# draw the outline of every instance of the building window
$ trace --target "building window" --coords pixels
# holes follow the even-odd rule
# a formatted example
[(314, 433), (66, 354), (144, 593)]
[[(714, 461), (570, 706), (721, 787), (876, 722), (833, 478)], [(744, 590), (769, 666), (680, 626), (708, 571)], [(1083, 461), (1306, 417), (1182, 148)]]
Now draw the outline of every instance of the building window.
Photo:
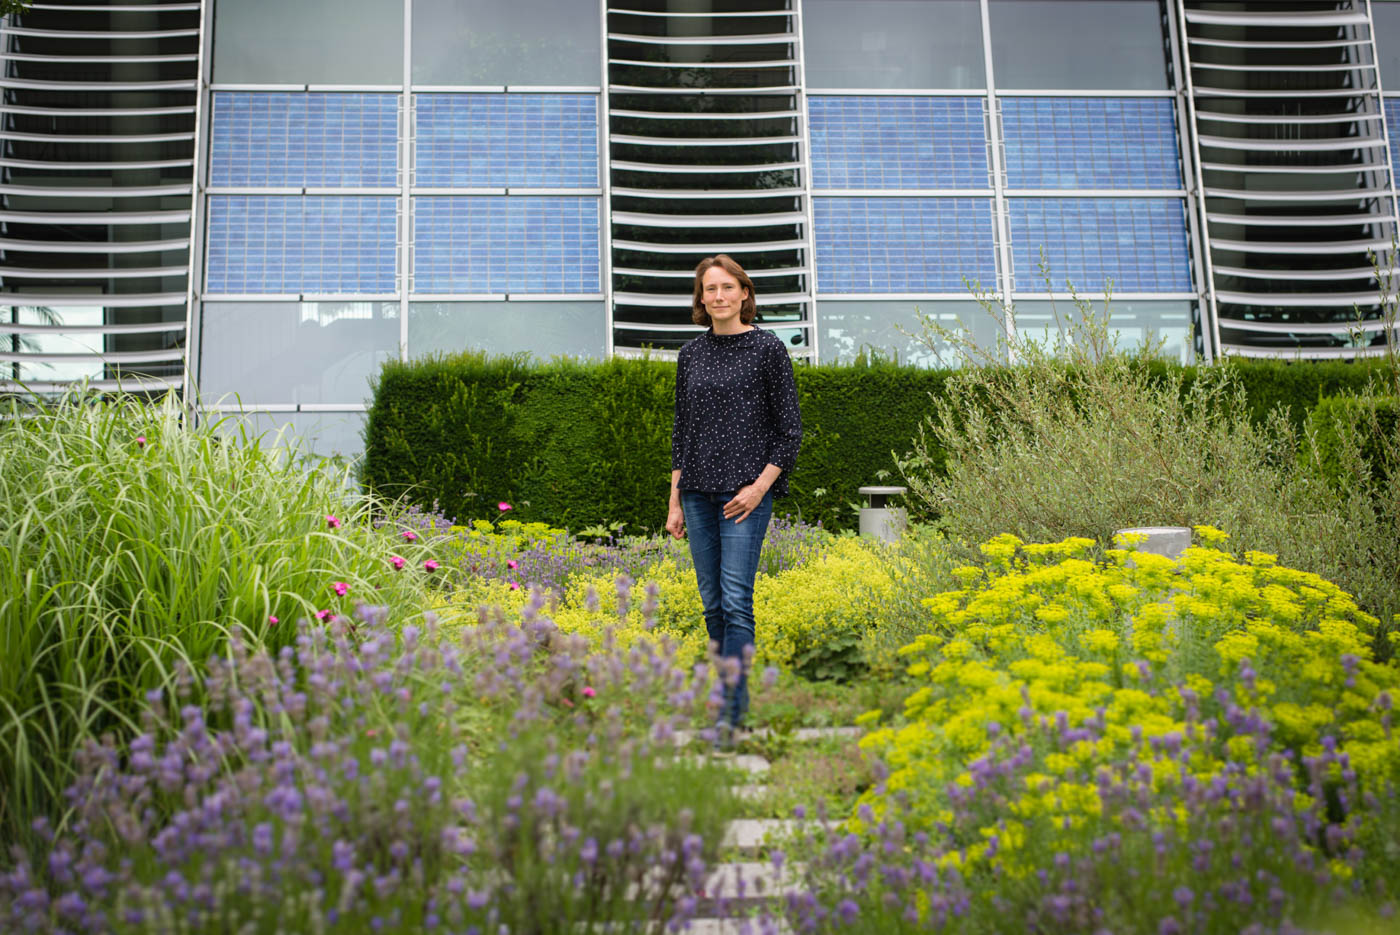
[(413, 0), (412, 81), (417, 85), (468, 86), (492, 85), (597, 86), (601, 81), (601, 36), (599, 3), (587, 0)]
[(815, 96), (808, 99), (813, 187), (874, 189), (983, 188), (990, 187), (983, 98), (969, 97), (879, 96)]
[(203, 405), (238, 402), (250, 406), (291, 403), (363, 405), (371, 396), (370, 382), (385, 361), (397, 359), (400, 329), (399, 304), (364, 301), (326, 302), (208, 302), (203, 305), (202, 356), (200, 387)]
[(599, 186), (598, 101), (596, 94), (462, 94), (415, 94), (415, 185), (435, 187), (595, 187)]
[(555, 301), (511, 302), (416, 302), (409, 305), (408, 332), (408, 352), (412, 358), (435, 353), (453, 353), (465, 350), (483, 351), (493, 356), (529, 352), (543, 359), (558, 355), (600, 358), (605, 354), (606, 318), (602, 301)]
[(226, 0), (215, 4), (213, 78), (218, 83), (377, 84), (403, 84), (403, 0)]
[[(1097, 315), (1107, 315), (1108, 332), (1120, 351), (1131, 352), (1151, 347), (1163, 359), (1190, 363), (1194, 361), (1194, 351), (1190, 343), (1193, 324), (1193, 302), (1189, 300), (1162, 301), (1144, 300), (1114, 301), (1105, 308), (1101, 302), (1092, 303)], [(1015, 327), (1019, 339), (1052, 346), (1057, 334), (1073, 319), (1079, 316), (1079, 310), (1070, 302), (1028, 301), (1015, 302)]]
[(1027, 97), (1001, 99), (1001, 107), (1008, 188), (1079, 189), (1178, 189), (1182, 187), (1178, 142), (1171, 98), (1065, 98)]
[(1002, 89), (1167, 90), (1166, 45), (1159, 0), (990, 0), (990, 29), (996, 87)]
[(822, 293), (889, 293), (965, 291), (964, 278), (990, 287), (995, 281), (991, 198), (924, 198), (902, 197), (856, 198), (830, 197), (814, 199), (818, 284)]
[(1008, 199), (1015, 290), (1035, 293), (1045, 290), (1039, 266), (1043, 250), (1054, 292), (1067, 291), (1067, 281), (1080, 293), (1103, 292), (1111, 278), (1113, 292), (1190, 292), (1191, 284), (1183, 200), (1164, 198), (1067, 198), (1037, 197)]
[(223, 92), (212, 94), (211, 186), (278, 187), (391, 187), (398, 186), (398, 94), (375, 93)]
[(498, 294), (503, 293), (600, 293), (600, 198), (568, 196), (421, 196), (413, 198), (413, 290), (418, 293)]
[(363, 453), (363, 436), (366, 413), (361, 409), (346, 411), (273, 411), (263, 410), (241, 411), (206, 411), (202, 417), (218, 434), (231, 439), (258, 439), (263, 446), (277, 445), (289, 449), (294, 447), (302, 455), (355, 459)]
[(915, 89), (919, 88), (970, 89), (986, 87), (979, 0), (803, 0), (803, 22), (807, 87), (815, 89)]
[(1374, 30), (1374, 41), (1382, 88), (1388, 88), (1392, 92), (1400, 91), (1400, 2), (1372, 2), (1370, 6)]
[(930, 332), (922, 332), (921, 315), (951, 332), (959, 333), (989, 358), (1001, 360), (1002, 326), (989, 310), (972, 300), (828, 300), (820, 304), (820, 356), (823, 363), (848, 362), (863, 353), (874, 353), (897, 360), (901, 363), (930, 367), (955, 367), (964, 363), (963, 351)]
[(391, 293), (396, 291), (397, 200), (393, 197), (359, 196), (212, 195), (209, 200), (209, 236), (207, 292), (245, 294), (332, 293)]

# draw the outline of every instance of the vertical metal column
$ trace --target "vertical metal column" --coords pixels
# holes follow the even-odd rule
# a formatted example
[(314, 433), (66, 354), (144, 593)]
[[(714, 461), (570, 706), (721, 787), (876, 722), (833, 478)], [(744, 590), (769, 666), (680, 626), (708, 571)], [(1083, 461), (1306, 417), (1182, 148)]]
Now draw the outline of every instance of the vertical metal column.
[[(1382, 74), (1379, 65), (1379, 57), (1375, 42), (1375, 34), (1373, 10), (1374, 3), (1369, 0), (1365, 3), (1371, 54), (1371, 60), (1377, 64), (1375, 75), (1376, 92), (1380, 101), (1379, 114), (1382, 134), (1385, 139), (1385, 158), (1390, 180), (1392, 208), (1396, 218), (1400, 220), (1400, 192), (1394, 174), (1394, 155), (1389, 133), (1388, 118), (1386, 113)], [(1393, 251), (1387, 255), (1385, 267), (1393, 271), (1396, 265), (1396, 258)]]
[(598, 134), (600, 183), (602, 191), (600, 207), (600, 273), (602, 290), (604, 297), (605, 329), (605, 358), (612, 358), (615, 348), (612, 263), (612, 229), (610, 151), (610, 123), (608, 32), (608, 0), (598, 0), (600, 12), (600, 94), (598, 112), (599, 127)]
[(1203, 233), (1205, 200), (1201, 177), (1199, 150), (1195, 146), (1196, 132), (1193, 96), (1190, 92), (1191, 72), (1184, 62), (1185, 55), (1181, 45), (1182, 30), (1177, 27), (1181, 14), (1181, 0), (1167, 0), (1167, 19), (1173, 73), (1176, 83), (1173, 98), (1177, 120), (1179, 149), (1183, 172), (1183, 181), (1188, 189), (1186, 209), (1194, 276), (1198, 280), (1193, 284), (1198, 297), (1202, 330), (1201, 340), (1204, 363), (1214, 362), (1217, 337), (1213, 280), (1209, 266), (1210, 260)]
[(1012, 266), (1008, 211), (1005, 193), (1006, 183), (1002, 151), (1002, 130), (997, 102), (990, 28), (989, 0), (981, 0), (980, 4), (987, 103), (988, 140), (994, 197), (994, 208), (998, 247), (998, 287), (1007, 311), (1003, 325), (1008, 340), (1016, 336), (1014, 315), (1009, 313), (1013, 300), (1014, 278)]
[(197, 404), (202, 337), (202, 309), (206, 196), (210, 127), (212, 118), (210, 104), (212, 28), (213, 13), (217, 0), (206, 0), (201, 6), (195, 125), (194, 164), (192, 168), (192, 193), (189, 248), (188, 253), (185, 360), (183, 370), (182, 396), (187, 416), (198, 422)]
[(805, 48), (802, 0), (792, 0), (795, 15), (794, 30), (796, 37), (796, 82), (801, 109), (801, 151), (804, 195), (802, 195), (806, 220), (806, 233), (808, 316), (811, 323), (807, 336), (811, 362), (820, 363), (820, 316), (818, 304), (818, 268), (815, 244), (813, 191), (814, 183), (812, 174), (810, 121), (805, 70)]
[(402, 115), (402, 133), (400, 141), (400, 239), (398, 255), (401, 274), (398, 281), (399, 305), (399, 352), (401, 361), (408, 361), (408, 336), (413, 232), (412, 223), (412, 198), (411, 193), (413, 158), (412, 142), (415, 136), (414, 105), (412, 90), (412, 0), (403, 0), (404, 20), (402, 90), (400, 111)]

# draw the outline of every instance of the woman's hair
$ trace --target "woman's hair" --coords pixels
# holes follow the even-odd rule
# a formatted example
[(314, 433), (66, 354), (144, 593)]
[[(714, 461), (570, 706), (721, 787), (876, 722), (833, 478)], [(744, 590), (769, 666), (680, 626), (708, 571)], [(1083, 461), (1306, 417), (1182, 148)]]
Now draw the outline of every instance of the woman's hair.
[(694, 324), (710, 327), (712, 322), (702, 300), (703, 294), (703, 277), (708, 270), (717, 266), (722, 268), (737, 280), (741, 287), (747, 290), (747, 295), (742, 302), (740, 312), (740, 321), (745, 324), (750, 324), (756, 316), (755, 290), (751, 279), (741, 266), (726, 254), (721, 254), (703, 259), (696, 267), (692, 307), (692, 320)]

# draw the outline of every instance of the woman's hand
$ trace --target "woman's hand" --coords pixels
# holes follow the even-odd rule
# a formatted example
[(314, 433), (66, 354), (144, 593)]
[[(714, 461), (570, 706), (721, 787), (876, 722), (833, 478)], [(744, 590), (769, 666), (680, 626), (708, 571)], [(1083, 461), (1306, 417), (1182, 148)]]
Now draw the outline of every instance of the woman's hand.
[(761, 488), (756, 484), (751, 484), (741, 488), (736, 492), (735, 497), (726, 503), (723, 508), (725, 519), (734, 519), (736, 524), (741, 523), (762, 501), (767, 491)]
[(666, 531), (671, 534), (674, 538), (679, 539), (684, 537), (684, 513), (682, 507), (678, 504), (672, 503), (669, 508), (668, 517), (665, 527)]

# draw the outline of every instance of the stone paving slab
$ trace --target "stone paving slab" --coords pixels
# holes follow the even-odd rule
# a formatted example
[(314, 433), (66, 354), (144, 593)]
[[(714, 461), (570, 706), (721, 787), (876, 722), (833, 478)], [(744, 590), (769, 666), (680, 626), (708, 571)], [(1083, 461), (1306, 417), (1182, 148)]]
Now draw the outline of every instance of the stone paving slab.
[[(813, 728), (799, 728), (794, 730), (791, 735), (795, 741), (808, 742), (833, 738), (842, 738), (857, 739), (865, 733), (865, 729), (857, 726), (843, 726), (841, 727)], [(686, 746), (699, 737), (700, 732), (692, 730), (680, 730), (673, 733), (673, 742), (678, 746)], [(766, 739), (773, 733), (767, 728), (758, 728), (741, 735), (759, 739)]]
[(797, 824), (795, 821), (778, 819), (737, 819), (727, 824), (721, 846), (733, 848), (746, 853), (755, 853), (768, 838), (778, 842), (794, 832)]
[(760, 903), (776, 895), (781, 895), (793, 889), (799, 881), (802, 865), (786, 865), (779, 871), (770, 861), (737, 861), (716, 865), (705, 885), (705, 896), (710, 899), (722, 899), (730, 901), (756, 901)]
[(764, 935), (768, 932), (775, 932), (781, 935), (790, 935), (793, 931), (784, 919), (775, 919), (776, 926), (765, 928), (758, 919), (728, 918), (699, 918), (691, 920), (690, 925), (680, 931), (699, 935)]
[(752, 775), (759, 775), (766, 774), (771, 768), (769, 763), (763, 756), (749, 754), (726, 757), (698, 756), (690, 758), (696, 762), (703, 762), (707, 761)]
[[(693, 917), (685, 927), (674, 931), (702, 935), (792, 935), (793, 930), (784, 919), (774, 917), (771, 924), (765, 926), (760, 920), (760, 914), (751, 915), (747, 912), (738, 917)], [(615, 922), (611, 923), (598, 923), (586, 928), (584, 923), (577, 923), (574, 930), (580, 933), (613, 932), (635, 935), (655, 933), (662, 929), (655, 923), (630, 924)], [(670, 934), (673, 929), (667, 928), (665, 933)]]

